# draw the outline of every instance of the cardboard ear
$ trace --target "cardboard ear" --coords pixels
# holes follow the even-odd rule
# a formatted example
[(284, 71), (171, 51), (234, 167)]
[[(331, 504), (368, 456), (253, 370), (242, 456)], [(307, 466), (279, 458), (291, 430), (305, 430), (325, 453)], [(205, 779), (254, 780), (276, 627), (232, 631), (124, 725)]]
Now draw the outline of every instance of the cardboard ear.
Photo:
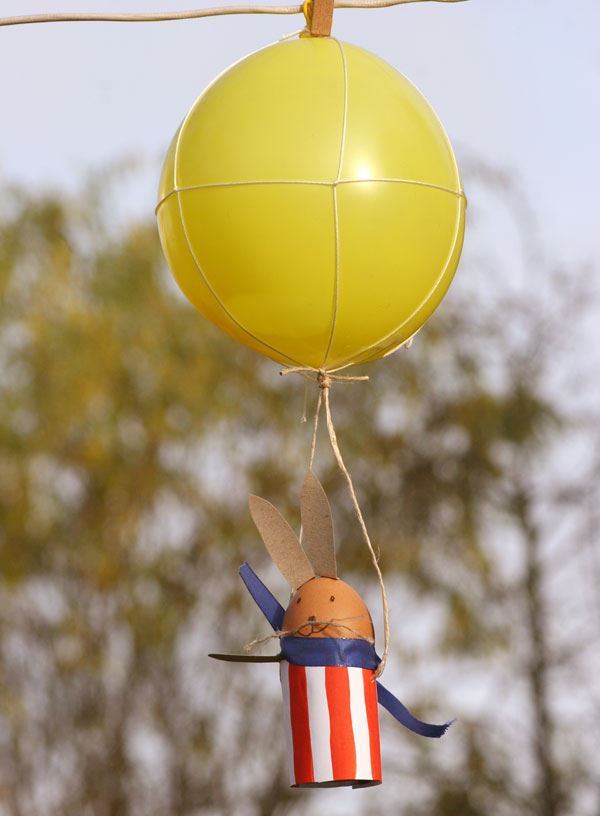
[(323, 487), (312, 471), (309, 470), (304, 480), (301, 495), (302, 545), (317, 575), (337, 579), (337, 572), (332, 518), (330, 506)]
[(272, 559), (293, 590), (297, 589), (301, 585), (315, 576), (313, 568), (296, 535), (288, 523), (271, 503), (257, 496), (250, 495), (249, 500), (250, 513), (268, 551)]

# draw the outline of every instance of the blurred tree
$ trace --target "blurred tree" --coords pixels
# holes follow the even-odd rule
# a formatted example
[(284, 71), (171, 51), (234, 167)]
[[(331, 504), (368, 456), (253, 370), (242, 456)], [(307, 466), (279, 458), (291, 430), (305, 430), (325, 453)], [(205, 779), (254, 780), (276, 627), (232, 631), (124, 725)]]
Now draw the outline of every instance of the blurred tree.
[[(581, 374), (558, 360), (565, 344), (557, 329), (583, 310), (590, 286), (574, 286), (532, 255), (533, 237), (521, 203), (502, 176), (476, 166), (471, 177), (485, 191), (501, 191), (521, 227), (533, 308), (508, 286), (477, 294), (475, 285), (454, 291), (409, 352), (370, 367), (371, 383), (335, 387), (332, 398), (338, 432), (389, 582), (395, 642), (388, 684), (423, 714), (461, 718), (443, 742), (427, 745), (384, 720), (385, 785), (368, 793), (290, 791), (285, 775), (278, 684), (274, 668), (210, 665), (206, 652), (238, 649), (263, 629), (259, 615), (239, 584), (236, 567), (247, 557), (280, 591), (283, 584), (270, 567), (246, 512), (247, 491), (266, 496), (297, 521), (297, 494), (306, 464), (310, 427), (298, 425), (303, 393), (297, 383), (280, 380), (275, 367), (216, 333), (174, 290), (165, 271), (153, 223), (115, 228), (98, 191), (70, 201), (13, 191), (5, 201), (0, 237), (0, 543), (2, 555), (0, 587), (0, 813), (12, 816), (192, 816), (196, 814), (381, 813), (383, 809), (442, 816), (598, 814), (600, 781), (589, 740), (600, 719), (587, 683), (598, 627), (588, 614), (590, 564), (598, 564), (596, 542), (580, 548), (590, 507), (596, 504), (597, 440), (591, 423), (574, 426), (571, 395), (582, 383), (554, 376)], [(378, 604), (369, 559), (358, 536), (345, 490), (321, 434), (317, 466), (335, 508), (341, 573)], [(576, 706), (568, 693), (573, 682), (581, 683)], [(588, 715), (589, 730), (576, 722)], [(393, 681), (401, 660), (402, 680)]]

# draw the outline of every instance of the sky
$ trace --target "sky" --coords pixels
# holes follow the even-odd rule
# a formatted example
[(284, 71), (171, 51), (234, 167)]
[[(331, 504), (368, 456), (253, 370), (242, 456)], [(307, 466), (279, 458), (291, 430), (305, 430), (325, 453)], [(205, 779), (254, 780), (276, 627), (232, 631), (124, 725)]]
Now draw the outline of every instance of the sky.
[[(595, 0), (468, 0), (462, 3), (422, 3), (381, 10), (338, 10), (334, 16), (334, 35), (379, 54), (414, 82), (432, 103), (453, 142), (459, 163), (473, 157), (510, 173), (536, 212), (547, 255), (571, 264), (576, 275), (584, 262), (600, 260), (600, 4)], [(303, 26), (301, 17), (247, 16), (152, 24), (71, 23), (0, 29), (0, 185), (17, 182), (33, 189), (76, 190), (83, 175), (127, 156), (143, 160), (146, 169), (117, 187), (121, 216), (153, 217), (160, 163), (178, 123), (209, 81), (238, 58)], [(7, 0), (0, 2), (0, 16), (53, 11), (144, 11), (178, 9), (194, 6), (194, 0), (71, 2)], [(502, 243), (505, 230), (488, 231), (486, 240)], [(467, 191), (470, 204), (479, 193)]]
[[(421, 3), (380, 10), (337, 10), (334, 21), (334, 35), (378, 53), (415, 83), (430, 100), (449, 133), (459, 160), (474, 156), (510, 172), (528, 198), (539, 219), (546, 249), (560, 261), (588, 261), (600, 256), (599, 220), (600, 204), (600, 51), (597, 33), (600, 29), (600, 5), (594, 0), (568, 2), (553, 0), (470, 0), (460, 3)], [(119, 191), (124, 215), (152, 216), (160, 160), (180, 120), (207, 83), (218, 73), (245, 54), (303, 26), (302, 17), (261, 15), (151, 24), (71, 23), (0, 29), (1, 112), (0, 143), (0, 183), (19, 182), (33, 188), (75, 189), (83, 174), (126, 156), (146, 161), (146, 170)], [(48, 11), (146, 11), (188, 8), (185, 0), (110, 2), (20, 0), (0, 3), (0, 16)]]

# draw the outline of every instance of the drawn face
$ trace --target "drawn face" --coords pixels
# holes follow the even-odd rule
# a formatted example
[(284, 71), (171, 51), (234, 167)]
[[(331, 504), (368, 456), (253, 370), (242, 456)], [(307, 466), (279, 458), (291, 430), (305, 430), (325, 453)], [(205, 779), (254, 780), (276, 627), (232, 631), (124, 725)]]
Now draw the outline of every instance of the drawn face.
[(322, 577), (316, 577), (303, 584), (293, 595), (283, 620), (283, 629), (301, 637), (323, 637), (350, 638), (365, 637), (373, 640), (374, 634), (371, 618), (366, 606), (356, 591), (342, 580)]

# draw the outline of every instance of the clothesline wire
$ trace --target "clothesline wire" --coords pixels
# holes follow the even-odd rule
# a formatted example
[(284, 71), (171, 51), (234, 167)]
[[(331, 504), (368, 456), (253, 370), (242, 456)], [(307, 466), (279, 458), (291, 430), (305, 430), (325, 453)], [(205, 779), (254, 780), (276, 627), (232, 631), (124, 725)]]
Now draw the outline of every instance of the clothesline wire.
[[(79, 22), (159, 22), (196, 19), (216, 16), (246, 14), (270, 14), (289, 15), (303, 13), (303, 4), (295, 5), (220, 6), (216, 7), (167, 12), (129, 13), (96, 12), (82, 13), (46, 13), (12, 16), (0, 18), (0, 27), (42, 23)], [(334, 9), (382, 8), (411, 3), (429, 2), (448, 3), (464, 2), (467, 0), (334, 0)]]

